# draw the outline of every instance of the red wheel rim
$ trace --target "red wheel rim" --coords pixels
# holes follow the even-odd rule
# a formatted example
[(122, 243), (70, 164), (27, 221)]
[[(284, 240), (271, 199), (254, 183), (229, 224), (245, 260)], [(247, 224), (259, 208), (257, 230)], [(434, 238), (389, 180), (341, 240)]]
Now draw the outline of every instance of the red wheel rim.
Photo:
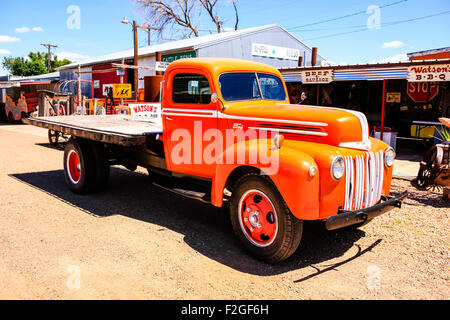
[(239, 204), (239, 219), (241, 228), (248, 240), (253, 244), (259, 247), (265, 247), (271, 245), (275, 239), (278, 231), (278, 226), (277, 213), (273, 204), (267, 195), (258, 190), (249, 190), (241, 198)]
[(67, 168), (69, 179), (70, 179), (72, 183), (76, 184), (79, 182), (81, 175), (81, 166), (79, 158), (77, 153), (73, 150), (71, 150), (67, 158)]

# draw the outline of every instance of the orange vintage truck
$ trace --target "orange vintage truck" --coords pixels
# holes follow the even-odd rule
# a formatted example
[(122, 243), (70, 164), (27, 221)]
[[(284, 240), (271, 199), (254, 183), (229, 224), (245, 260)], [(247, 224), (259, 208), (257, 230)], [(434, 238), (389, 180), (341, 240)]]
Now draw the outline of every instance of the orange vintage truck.
[(85, 193), (102, 189), (108, 181), (110, 165), (122, 165), (132, 170), (140, 166), (147, 168), (155, 184), (173, 192), (220, 207), (228, 206), (234, 231), (245, 247), (256, 257), (270, 263), (275, 263), (286, 259), (296, 251), (302, 236), (303, 220), (322, 220), (329, 230), (350, 226), (361, 226), (381, 214), (401, 205), (406, 193), (393, 197), (389, 196), (395, 153), (393, 149), (383, 142), (370, 137), (366, 117), (362, 113), (343, 109), (289, 104), (286, 87), (278, 70), (269, 66), (248, 61), (230, 59), (198, 58), (175, 61), (167, 68), (162, 86), (161, 118), (146, 118), (123, 115), (101, 116), (74, 116), (27, 119), (26, 123), (69, 134), (73, 137), (66, 145), (64, 155), (64, 168), (67, 186), (76, 193)]

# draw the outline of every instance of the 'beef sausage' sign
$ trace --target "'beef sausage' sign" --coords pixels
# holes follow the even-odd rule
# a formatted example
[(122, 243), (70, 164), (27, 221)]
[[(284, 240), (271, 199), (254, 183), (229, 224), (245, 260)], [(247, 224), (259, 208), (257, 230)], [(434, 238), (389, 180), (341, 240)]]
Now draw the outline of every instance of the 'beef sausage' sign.
[(302, 71), (302, 82), (306, 84), (314, 84), (329, 83), (333, 81), (333, 71), (334, 70), (331, 69), (327, 70), (320, 70)]
[(450, 65), (420, 65), (416, 66), (408, 67), (408, 79), (407, 77), (408, 82), (425, 82), (446, 81), (450, 81)]

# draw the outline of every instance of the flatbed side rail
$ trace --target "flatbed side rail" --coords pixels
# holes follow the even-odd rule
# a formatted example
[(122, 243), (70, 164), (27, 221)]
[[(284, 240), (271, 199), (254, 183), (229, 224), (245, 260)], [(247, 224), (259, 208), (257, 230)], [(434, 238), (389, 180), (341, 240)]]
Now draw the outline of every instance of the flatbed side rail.
[(99, 130), (83, 128), (72, 125), (65, 124), (52, 122), (43, 119), (33, 118), (30, 118), (21, 120), (26, 124), (32, 125), (64, 133), (73, 136), (106, 143), (115, 144), (125, 146), (135, 146), (145, 144), (149, 135), (130, 135), (117, 133), (107, 132)]

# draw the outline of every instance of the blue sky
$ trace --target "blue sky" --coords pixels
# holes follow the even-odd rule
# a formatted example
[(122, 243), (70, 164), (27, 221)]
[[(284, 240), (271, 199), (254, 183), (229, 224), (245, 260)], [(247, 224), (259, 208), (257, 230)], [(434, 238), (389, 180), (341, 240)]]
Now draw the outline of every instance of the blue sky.
[[(310, 47), (314, 46), (319, 48), (319, 54), (328, 60), (337, 63), (363, 63), (379, 61), (392, 61), (404, 58), (406, 53), (450, 46), (450, 0), (344, 0), (340, 1), (332, 0), (301, 1), (287, 0), (239, 0), (238, 5), (240, 13), (240, 29), (268, 24), (278, 24), (291, 32)], [(133, 48), (131, 26), (121, 24), (122, 17), (127, 16), (130, 21), (134, 19), (141, 24), (145, 23), (145, 18), (133, 0), (39, 0), (0, 0), (0, 60), (5, 56), (25, 56), (31, 51), (45, 50), (40, 43), (51, 43), (59, 46), (55, 51), (60, 57), (66, 57), (72, 60), (79, 60)], [(225, 27), (234, 27), (234, 12), (228, 0), (222, 0), (219, 16), (226, 18)], [(74, 12), (69, 10), (74, 5), (80, 9), (80, 26), (72, 19)], [(200, 28), (205, 35), (208, 29), (215, 29), (202, 17)], [(146, 44), (146, 33), (140, 30), (139, 42), (142, 47)], [(68, 19), (72, 23), (73, 29), (67, 26)], [(0, 68), (0, 74), (6, 73)]]

